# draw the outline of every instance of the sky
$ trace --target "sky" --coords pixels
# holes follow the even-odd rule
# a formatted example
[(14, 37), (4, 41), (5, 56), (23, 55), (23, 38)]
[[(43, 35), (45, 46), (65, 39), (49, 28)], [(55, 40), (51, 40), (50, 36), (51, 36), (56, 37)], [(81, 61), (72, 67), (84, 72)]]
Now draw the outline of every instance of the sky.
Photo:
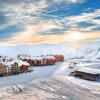
[(100, 40), (100, 0), (0, 0), (0, 43), (7, 44), (30, 44), (49, 43), (59, 43), (73, 41), (79, 40), (82, 41)]

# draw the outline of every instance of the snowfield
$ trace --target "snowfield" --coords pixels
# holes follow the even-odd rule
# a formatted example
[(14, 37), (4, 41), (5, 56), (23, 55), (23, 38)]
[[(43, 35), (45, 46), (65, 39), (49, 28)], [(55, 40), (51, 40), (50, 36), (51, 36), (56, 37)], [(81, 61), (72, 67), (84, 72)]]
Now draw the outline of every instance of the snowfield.
[[(32, 67), (32, 69), (33, 71), (17, 75), (5, 77), (0, 77), (0, 100), (46, 100), (100, 100), (100, 80), (96, 81), (90, 81), (74, 77), (75, 76), (69, 76), (70, 73), (75, 70), (78, 69), (89, 71), (91, 70), (94, 72), (100, 72), (100, 61), (99, 57), (100, 57), (99, 45), (96, 45), (100, 43), (83, 43), (85, 44), (75, 47), (70, 46), (72, 45), (61, 44), (57, 45), (57, 44), (54, 45), (44, 44), (32, 46), (32, 45), (27, 46), (25, 45), (11, 46), (13, 47), (4, 46), (6, 47), (1, 46), (0, 53), (2, 55), (13, 57), (16, 57), (18, 53), (19, 54), (26, 54), (34, 56), (39, 56), (42, 54), (56, 54), (54, 53), (63, 54), (65, 57), (65, 62), (61, 62), (57, 63), (54, 65), (38, 67)], [(69, 69), (69, 61), (72, 59), (70, 58), (74, 58), (73, 61), (77, 61), (77, 66), (71, 69), (70, 67)], [(8, 52), (4, 53), (4, 51), (5, 50)]]
[(53, 65), (48, 66), (40, 67), (42, 66), (38, 67), (40, 66), (32, 68), (31, 68), (33, 71), (20, 74), (6, 77), (0, 77), (0, 87), (11, 86), (17, 84), (22, 84), (33, 81), (34, 80), (46, 78), (50, 76), (52, 76), (53, 73), (60, 67), (61, 63), (58, 63), (58, 64), (51, 66)]
[[(38, 67), (32, 68), (35, 70), (29, 73), (25, 73), (18, 75), (8, 77), (4, 77), (0, 79), (0, 100), (14, 100), (12, 99), (21, 100), (34, 100), (71, 100), (99, 100), (100, 98), (100, 82), (96, 82), (84, 80), (79, 78), (76, 78), (72, 76), (69, 76), (69, 73), (76, 69), (69, 69), (68, 64), (68, 62), (62, 62), (64, 63), (59, 63), (55, 65), (42, 67)], [(99, 68), (98, 72), (100, 70)], [(85, 66), (84, 68), (86, 68)]]

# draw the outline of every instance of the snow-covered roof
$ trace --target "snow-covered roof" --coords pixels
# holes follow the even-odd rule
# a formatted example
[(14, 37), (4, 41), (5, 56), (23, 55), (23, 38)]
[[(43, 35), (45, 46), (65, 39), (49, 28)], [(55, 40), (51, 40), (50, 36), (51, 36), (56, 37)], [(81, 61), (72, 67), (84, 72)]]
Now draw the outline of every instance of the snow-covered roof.
[(44, 58), (49, 59), (56, 59), (52, 56), (42, 56), (44, 57), (40, 56), (36, 56), (34, 57), (28, 56), (22, 56), (19, 58), (24, 59), (29, 59), (36, 60), (34, 59), (41, 60)]
[(100, 70), (91, 68), (78, 68), (79, 69), (76, 71), (80, 71), (93, 74), (100, 74)]
[(11, 65), (15, 63), (16, 61), (18, 64), (18, 66), (24, 65), (28, 65), (29, 67), (29, 63), (23, 61), (21, 60), (15, 59), (12, 61), (4, 62), (0, 62), (1, 63), (7, 66), (8, 67), (13, 67)]
[(0, 62), (1, 63), (5, 65), (5, 62), (1, 61)]
[(28, 65), (30, 64), (21, 60), (16, 59), (12, 62), (14, 63), (17, 62), (19, 66), (24, 65)]

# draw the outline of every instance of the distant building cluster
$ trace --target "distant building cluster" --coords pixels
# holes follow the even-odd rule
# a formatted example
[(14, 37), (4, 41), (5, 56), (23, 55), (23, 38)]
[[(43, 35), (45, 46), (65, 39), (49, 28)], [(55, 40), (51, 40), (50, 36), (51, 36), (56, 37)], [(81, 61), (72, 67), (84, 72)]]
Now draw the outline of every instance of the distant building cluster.
[(18, 55), (17, 58), (11, 58), (4, 56), (0, 56), (0, 76), (6, 76), (13, 75), (26, 72), (30, 71), (30, 66), (42, 66), (53, 65), (57, 62), (61, 62), (64, 61), (64, 56), (62, 55), (44, 55), (32, 57), (33, 56), (23, 55)]
[(64, 61), (64, 56), (62, 55), (43, 55), (35, 57), (28, 56), (22, 55), (18, 55), (18, 59), (19, 59), (23, 61), (27, 62), (31, 65), (29, 66), (42, 66), (49, 65), (53, 65), (57, 62), (61, 62)]
[(27, 62), (23, 62), (22, 60), (14, 59), (6, 57), (1, 57), (0, 60), (0, 76), (7, 76), (16, 74), (26, 72), (28, 71), (30, 66)]

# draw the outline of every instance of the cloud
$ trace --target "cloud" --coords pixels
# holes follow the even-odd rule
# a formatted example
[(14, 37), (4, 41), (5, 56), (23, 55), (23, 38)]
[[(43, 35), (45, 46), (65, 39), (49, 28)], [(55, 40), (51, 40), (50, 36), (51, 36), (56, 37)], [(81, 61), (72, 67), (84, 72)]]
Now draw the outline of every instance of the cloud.
[[(8, 27), (12, 25), (18, 25), (19, 28), (20, 26), (23, 30), (19, 32), (14, 32), (11, 37), (12, 38), (8, 38), (9, 43), (16, 42), (20, 42), (22, 43), (23, 41), (30, 42), (28, 41), (36, 42), (49, 41), (50, 43), (50, 40), (56, 41), (60, 40), (59, 37), (63, 36), (66, 32), (66, 34), (70, 31), (75, 30), (83, 32), (89, 32), (96, 31), (96, 29), (99, 29), (100, 25), (100, 19), (99, 21), (100, 15), (100, 9), (95, 9), (91, 10), (92, 6), (91, 8), (90, 6), (85, 9), (81, 10), (83, 6), (82, 4), (86, 4), (88, 0), (35, 0), (2, 0), (2, 3), (0, 0), (0, 12), (5, 18), (6, 23), (5, 21), (1, 26), (0, 24), (0, 29), (5, 29)], [(79, 9), (79, 12), (77, 13), (78, 10), (74, 10), (74, 7), (75, 9)], [(83, 23), (88, 23), (84, 25), (83, 27)], [(89, 4), (85, 5), (88, 6), (88, 5)], [(72, 7), (73, 9), (71, 9)], [(80, 25), (81, 23), (82, 25)], [(72, 13), (73, 12), (75, 13)]]
[[(96, 17), (100, 17), (100, 9), (96, 9), (95, 11), (88, 13), (86, 13), (84, 12), (79, 15), (74, 16), (64, 17), (65, 18), (58, 20), (60, 19), (53, 21), (57, 23), (55, 24), (58, 25), (62, 27), (62, 28), (66, 28), (68, 27), (70, 28), (66, 29), (66, 31), (72, 29), (72, 28), (76, 28), (77, 30), (84, 31), (93, 31), (94, 28), (100, 27), (100, 20), (98, 19), (96, 19)], [(90, 25), (87, 24), (86, 28), (84, 30), (84, 27), (80, 26), (79, 23), (81, 23), (81, 24), (85, 22), (86, 23), (90, 23)]]
[(24, 28), (25, 29), (21, 32), (17, 32), (13, 35), (11, 39), (13, 40), (17, 40), (22, 41), (26, 39), (27, 40), (31, 39), (33, 37), (38, 36), (38, 33), (42, 33), (42, 32), (56, 28), (61, 28), (57, 26), (52, 22), (40, 22), (35, 25), (29, 25), (23, 26)]
[[(2, 8), (2, 12), (6, 13), (4, 14), (8, 19), (12, 19), (16, 20), (20, 22), (21, 21), (22, 23), (24, 19), (26, 22), (32, 22), (30, 21), (34, 20), (34, 16), (38, 16), (37, 17), (42, 13), (43, 9), (47, 7), (47, 5), (45, 1), (46, 0), (42, 0), (44, 1), (34, 3), (30, 2), (29, 3), (25, 2), (21, 2), (20, 4), (13, 5), (15, 4), (3, 4), (3, 8), (2, 6), (1, 10)], [(6, 9), (3, 9), (4, 8)]]
[(68, 4), (69, 3), (78, 3), (78, 4), (86, 2), (86, 0), (58, 0), (60, 1), (56, 0), (51, 0), (52, 2), (59, 3), (63, 2)]

